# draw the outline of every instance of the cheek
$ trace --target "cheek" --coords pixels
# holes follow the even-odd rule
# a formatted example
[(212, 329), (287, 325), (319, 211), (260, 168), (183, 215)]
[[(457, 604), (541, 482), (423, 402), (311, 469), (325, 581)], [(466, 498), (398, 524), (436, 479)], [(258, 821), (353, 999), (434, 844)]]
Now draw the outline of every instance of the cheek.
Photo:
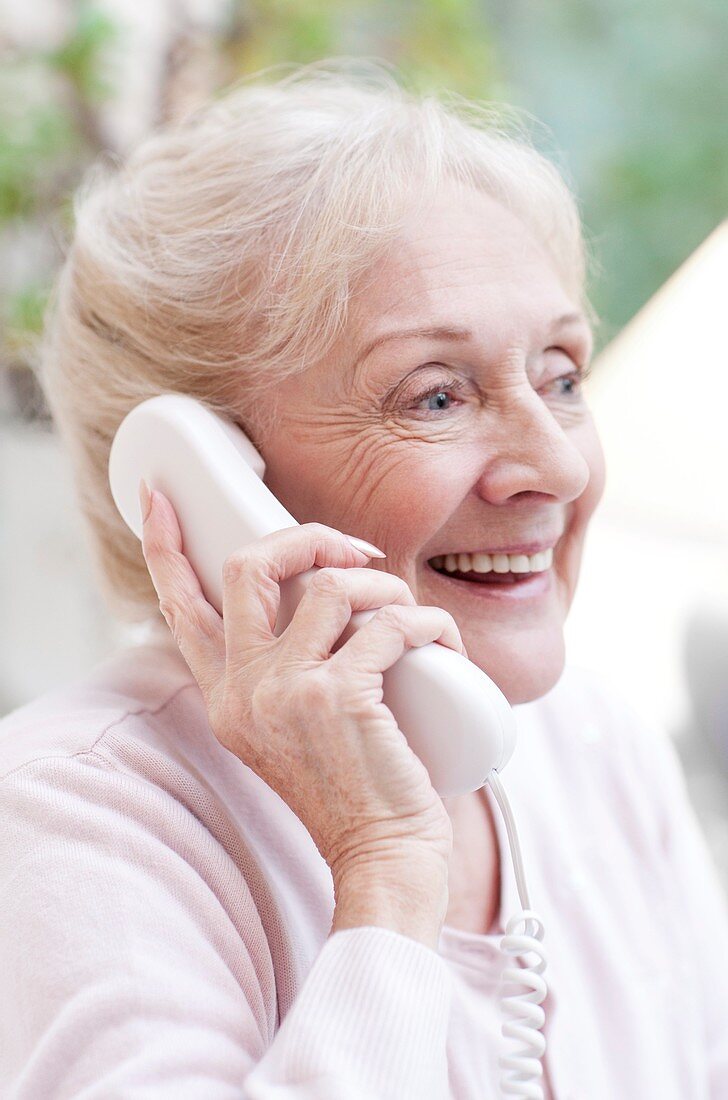
[(462, 465), (451, 452), (447, 454), (419, 453), (410, 443), (410, 454), (386, 477), (381, 479), (372, 496), (372, 504), (376, 511), (377, 523), (393, 553), (419, 550), (451, 517), (472, 484), (467, 478)]
[(456, 479), (448, 474), (435, 463), (426, 461), (418, 463), (403, 463), (394, 476), (381, 485), (382, 503), (393, 509), (406, 508), (408, 514), (424, 523), (449, 514), (452, 510), (453, 501), (456, 495)]
[(567, 587), (568, 603), (573, 599), (580, 571), (587, 529), (590, 520), (603, 495), (606, 476), (604, 453), (595, 427), (591, 421), (585, 428), (579, 439), (574, 439), (587, 463), (589, 471), (589, 481), (580, 496), (572, 503), (571, 536), (564, 548), (564, 554), (561, 560), (562, 578)]
[(435, 456), (432, 447), (411, 441), (386, 439), (378, 435), (354, 437), (350, 428), (344, 440), (308, 441), (297, 440), (295, 448), (269, 448), (270, 459), (265, 482), (300, 523), (316, 521), (366, 539), (386, 549), (394, 561), (406, 560), (450, 514), (465, 490), (456, 473), (460, 464), (452, 454)]
[(584, 432), (581, 444), (581, 450), (589, 468), (589, 481), (587, 486), (578, 501), (578, 509), (581, 520), (584, 524), (590, 519), (603, 495), (606, 479), (606, 466), (604, 453), (595, 423), (591, 420)]

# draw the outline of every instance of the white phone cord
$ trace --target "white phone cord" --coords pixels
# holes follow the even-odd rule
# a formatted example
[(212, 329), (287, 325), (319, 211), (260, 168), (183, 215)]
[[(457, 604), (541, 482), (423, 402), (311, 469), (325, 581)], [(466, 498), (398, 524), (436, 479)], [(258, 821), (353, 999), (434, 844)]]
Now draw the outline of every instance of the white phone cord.
[[(516, 1048), (499, 1059), (502, 1095), (506, 1097), (516, 1097), (522, 1100), (543, 1100), (542, 1078), (543, 1074), (542, 1060), (546, 1047), (546, 1040), (541, 1030), (546, 1016), (541, 1005), (547, 994), (547, 985), (542, 975), (546, 965), (546, 957), (542, 944), (544, 929), (542, 921), (531, 908), (517, 832), (511, 808), (497, 772), (492, 771), (488, 779), (502, 814), (506, 828), (522, 911), (510, 918), (501, 941), (501, 951), (515, 960), (522, 959), (524, 964), (504, 967), (501, 979), (502, 1034)], [(536, 956), (536, 961), (528, 965), (525, 955)]]

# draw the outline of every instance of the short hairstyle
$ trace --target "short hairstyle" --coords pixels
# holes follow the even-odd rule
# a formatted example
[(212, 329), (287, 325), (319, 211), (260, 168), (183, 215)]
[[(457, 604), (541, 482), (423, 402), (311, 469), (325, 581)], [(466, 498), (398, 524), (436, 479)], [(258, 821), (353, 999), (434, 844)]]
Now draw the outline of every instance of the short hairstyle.
[(245, 420), (244, 399), (321, 359), (342, 331), (352, 290), (400, 230), (404, 218), (448, 179), (469, 184), (494, 197), (524, 221), (546, 249), (564, 286), (585, 309), (585, 250), (577, 204), (557, 167), (535, 149), (513, 110), (467, 101), (457, 96), (418, 95), (406, 89), (391, 67), (377, 62), (337, 59), (302, 67), (276, 68), (243, 80), (180, 121), (150, 134), (121, 164), (106, 156), (91, 167), (74, 196), (75, 229), (51, 296), (41, 348), (39, 377), (54, 423), (71, 461), (78, 503), (88, 527), (93, 562), (110, 612), (127, 623), (162, 619), (140, 545), (117, 512), (108, 485), (108, 456), (117, 425), (137, 403), (161, 393), (185, 393), (242, 425), (261, 446)]

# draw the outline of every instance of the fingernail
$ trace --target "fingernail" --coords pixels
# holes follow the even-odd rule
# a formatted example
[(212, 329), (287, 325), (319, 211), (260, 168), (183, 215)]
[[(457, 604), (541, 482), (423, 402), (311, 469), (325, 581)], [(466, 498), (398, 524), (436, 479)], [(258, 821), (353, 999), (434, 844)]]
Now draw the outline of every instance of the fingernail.
[(152, 499), (150, 491), (145, 480), (142, 478), (139, 484), (139, 492), (141, 507), (142, 523), (146, 523), (151, 511)]
[(349, 542), (357, 549), (371, 557), (386, 558), (386, 554), (372, 544), (356, 537), (346, 535)]

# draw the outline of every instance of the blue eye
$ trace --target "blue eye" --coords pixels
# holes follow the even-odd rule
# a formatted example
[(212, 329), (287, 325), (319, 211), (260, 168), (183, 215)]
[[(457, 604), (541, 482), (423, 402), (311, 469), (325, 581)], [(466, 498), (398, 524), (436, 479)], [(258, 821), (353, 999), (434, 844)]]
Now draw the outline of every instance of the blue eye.
[(445, 407), (442, 402), (448, 400), (448, 395), (447, 391), (441, 389), (433, 393), (426, 395), (428, 401), (435, 400), (437, 404), (428, 406), (428, 410), (435, 411), (440, 411)]
[[(434, 385), (412, 398), (406, 397), (404, 402), (409, 412), (427, 417), (441, 418), (438, 414), (445, 415), (463, 403), (455, 396), (467, 386), (466, 380), (451, 377), (446, 379), (442, 378)], [(582, 368), (578, 368), (552, 380), (547, 386), (557, 397), (570, 401), (578, 401), (583, 398), (582, 383), (591, 373), (591, 364)], [(555, 391), (552, 387), (559, 387)]]
[(441, 382), (437, 385), (432, 387), (415, 397), (412, 403), (412, 408), (417, 408), (424, 402), (435, 402), (421, 411), (427, 413), (448, 412), (452, 406), (443, 404), (455, 393), (462, 388), (464, 383), (449, 379), (445, 382)]
[(591, 372), (591, 363), (584, 368), (573, 371), (554, 380), (557, 383), (564, 384), (567, 388), (561, 390), (559, 396), (571, 398), (579, 398), (583, 396), (582, 391), (582, 385), (586, 378), (588, 378)]
[(563, 391), (567, 396), (571, 396), (577, 393), (580, 387), (580, 382), (581, 380), (578, 375), (572, 374), (557, 379), (557, 381), (567, 385), (569, 388)]

